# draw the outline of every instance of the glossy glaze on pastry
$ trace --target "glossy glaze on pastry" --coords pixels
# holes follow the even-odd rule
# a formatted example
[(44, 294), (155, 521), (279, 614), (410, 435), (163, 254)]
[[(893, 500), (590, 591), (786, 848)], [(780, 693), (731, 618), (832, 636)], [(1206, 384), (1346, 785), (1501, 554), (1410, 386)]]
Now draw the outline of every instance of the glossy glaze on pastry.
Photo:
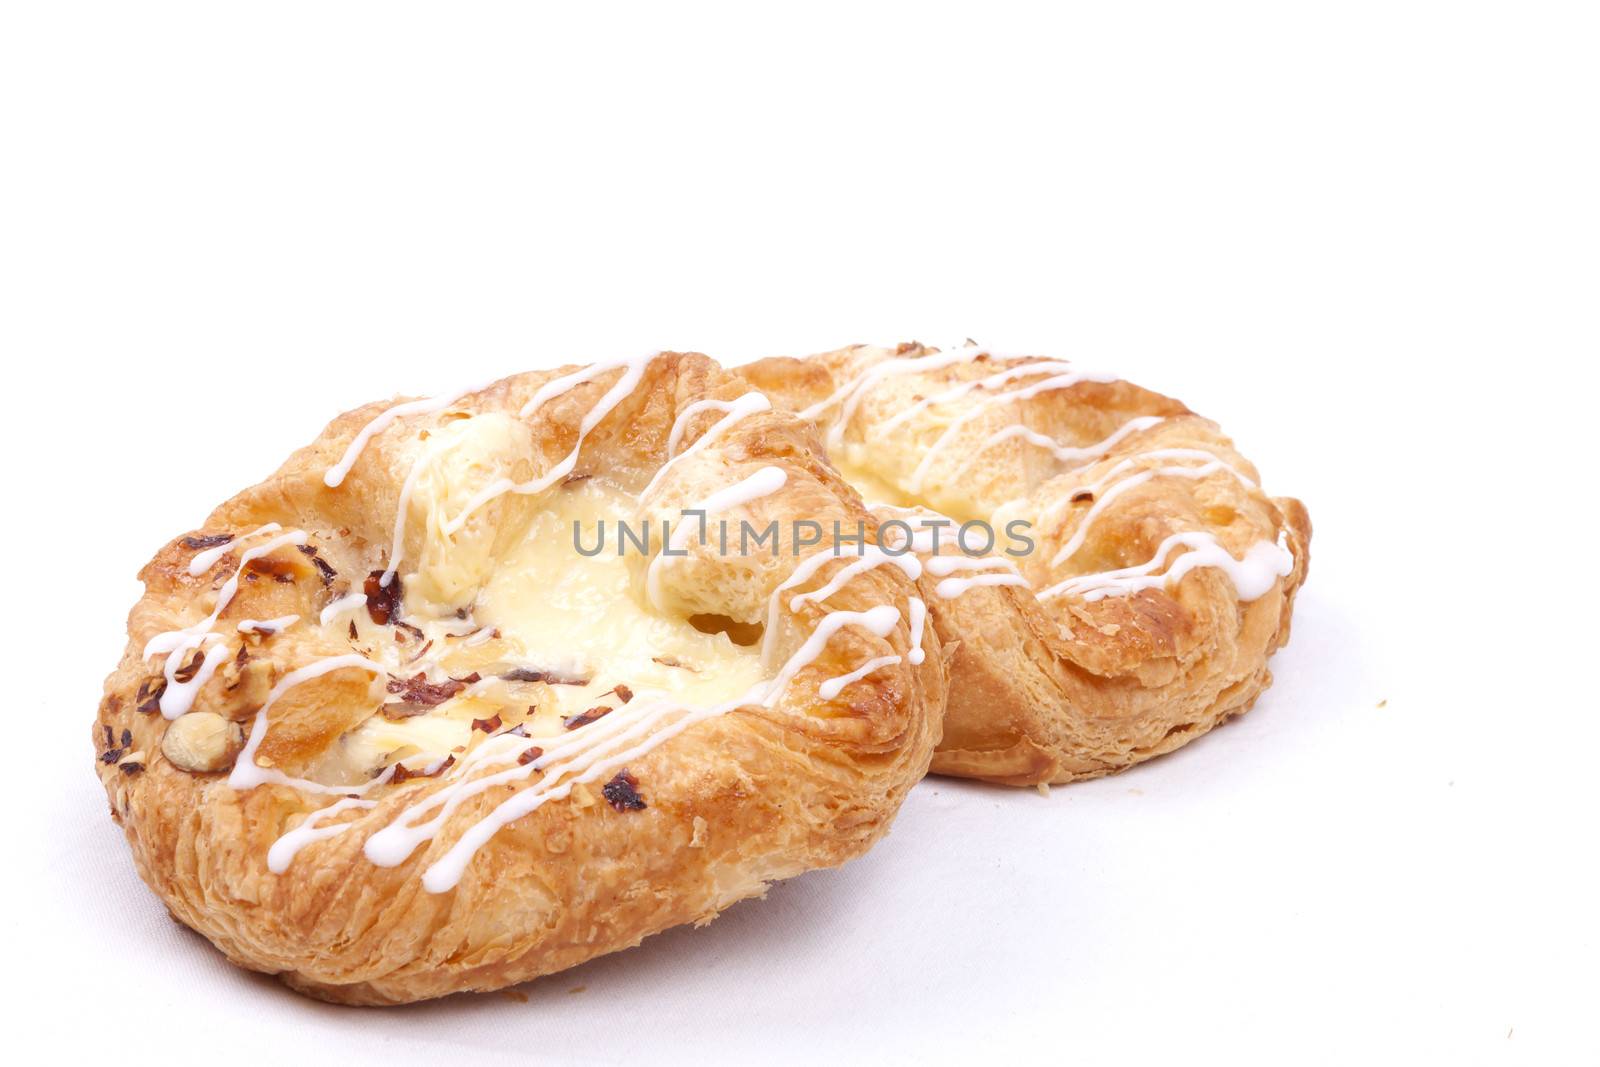
[(921, 566), (883, 567), (828, 585), (840, 562), (809, 566), (792, 549), (732, 557), (675, 531), (640, 554), (577, 551), (618, 522), (678, 523), (686, 508), (759, 523), (796, 517), (872, 522), (824, 458), (813, 430), (701, 356), (667, 354), (514, 377), (430, 400), (377, 404), (342, 416), (270, 478), (217, 508), (201, 529), (171, 542), (140, 573), (147, 590), (129, 617), (130, 647), (108, 682), (94, 731), (100, 775), (141, 874), (174, 913), (242, 966), (272, 973), (311, 995), (349, 1003), (394, 1003), (509, 985), (622, 948), (680, 922), (702, 923), (775, 880), (858, 856), (880, 837), (937, 742), (945, 666), (916, 583)]
[[(1179, 403), (1098, 369), (1035, 356), (1008, 356), (971, 344), (941, 351), (910, 344), (891, 349), (857, 346), (804, 359), (774, 358), (737, 369), (776, 403), (817, 422), (833, 461), (883, 519), (893, 515), (912, 524), (926, 562), (923, 597), (942, 641), (953, 650), (944, 737), (932, 764), (935, 772), (1013, 784), (1059, 783), (1104, 775), (1179, 747), (1250, 706), (1271, 681), (1267, 658), (1288, 639), (1293, 600), (1309, 565), (1310, 518), (1299, 500), (1265, 495), (1255, 471), (1216, 426)], [(965, 523), (1026, 530), (1032, 548), (964, 551), (952, 535)]]

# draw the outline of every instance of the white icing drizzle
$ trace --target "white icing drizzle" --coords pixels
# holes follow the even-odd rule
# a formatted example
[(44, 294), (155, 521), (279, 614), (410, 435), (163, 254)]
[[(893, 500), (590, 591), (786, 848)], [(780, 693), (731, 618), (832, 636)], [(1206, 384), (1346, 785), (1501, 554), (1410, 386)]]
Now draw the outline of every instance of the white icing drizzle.
[[(786, 471), (774, 466), (766, 466), (737, 483), (711, 494), (690, 511), (703, 512), (706, 518), (779, 491), (787, 482)], [(660, 569), (665, 559), (673, 558), (666, 555), (669, 547), (675, 552), (682, 552), (690, 529), (687, 525), (673, 528), (670, 538), (646, 568), (646, 594), (651, 605), (664, 612), (660, 587)]]
[(769, 694), (761, 702), (767, 706), (773, 705), (795, 675), (819, 656), (830, 638), (845, 626), (858, 626), (881, 638), (886, 637), (900, 621), (900, 611), (891, 605), (879, 605), (865, 611), (832, 611), (820, 620), (815, 630), (782, 668), (772, 682)]
[[(1043, 360), (1009, 368), (983, 378), (960, 383), (948, 389), (918, 401), (885, 420), (874, 429), (873, 436), (884, 436), (929, 407), (950, 402), (978, 389), (991, 389), (1019, 378), (1040, 374), (1072, 373), (1076, 368), (1066, 361)], [(977, 352), (994, 355), (984, 348)]]
[(820, 603), (836, 592), (854, 576), (881, 565), (890, 565), (899, 568), (911, 580), (918, 578), (922, 568), (919, 560), (909, 555), (892, 555), (870, 546), (864, 550), (860, 559), (842, 568), (823, 586), (816, 590), (800, 594), (790, 599), (790, 611), (796, 611), (806, 602)]
[(898, 655), (886, 655), (869, 660), (859, 668), (846, 674), (829, 679), (819, 685), (818, 694), (822, 699), (829, 700), (834, 699), (849, 685), (884, 667), (899, 664), (903, 659)]
[(264, 534), (277, 532), (283, 528), (277, 522), (271, 522), (239, 536), (226, 543), (198, 552), (191, 560), (188, 569), (190, 576), (198, 576), (205, 573), (226, 553), (243, 541)]
[(461, 647), (474, 647), (485, 643), (499, 636), (495, 628), (481, 627), (479, 629), (465, 636), (461, 643)]
[(910, 650), (907, 658), (912, 665), (920, 665), (925, 660), (925, 652), (923, 648), (923, 634), (927, 611), (925, 603), (918, 597), (908, 597), (908, 619), (910, 627)]
[[(923, 455), (907, 486), (907, 491), (918, 494), (934, 459), (948, 446), (957, 431), (993, 405), (1029, 399), (1044, 392), (1068, 388), (1085, 381), (1108, 382), (1117, 380), (1115, 375), (1077, 368), (1065, 361), (1042, 360), (1007, 368), (982, 378), (957, 384), (920, 400), (887, 419), (873, 433), (881, 437), (929, 407), (955, 400), (973, 391), (993, 389), (1020, 378), (1050, 373), (1046, 380), (988, 398), (952, 421)], [(867, 392), (887, 377), (935, 370), (995, 353), (986, 347), (970, 345), (909, 359), (891, 358), (874, 363), (827, 398), (799, 412), (801, 417), (814, 420), (837, 403), (843, 407), (826, 432), (826, 445), (831, 452), (842, 445), (846, 429)], [(1057, 449), (1074, 458), (1088, 458), (1088, 450), (1067, 449), (1023, 426), (1003, 429), (1003, 434), (1029, 436), (1030, 441)], [(1121, 438), (1115, 436), (1100, 445), (1107, 450)], [(980, 446), (980, 451), (1001, 438), (997, 434)], [(1135, 428), (1124, 427), (1122, 434), (1135, 432)]]
[(193, 646), (177, 649), (170, 655), (164, 668), (167, 684), (159, 701), (159, 707), (164, 717), (169, 720), (176, 719), (190, 710), (198, 692), (210, 679), (223, 661), (228, 658), (228, 649), (218, 634), (206, 634), (200, 639), (206, 646), (200, 667), (189, 681), (181, 682), (176, 679), (176, 672), (186, 654)]
[[(633, 702), (565, 738), (548, 738), (505, 744), (506, 734), (491, 739), (469, 754), (461, 767), (461, 775), (480, 765), (511, 761), (515, 766), (477, 778), (461, 780), (402, 813), (394, 822), (370, 837), (364, 848), (368, 859), (380, 866), (396, 866), (410, 856), (417, 846), (437, 833), (463, 801), (492, 787), (527, 779), (535, 771), (545, 772), (539, 782), (519, 792), (467, 830), (448, 854), (424, 872), (424, 888), (439, 893), (455, 886), (472, 855), (500, 829), (552, 799), (564, 798), (576, 783), (589, 781), (670, 739), (693, 722), (733, 709), (742, 700), (704, 709), (684, 709), (666, 701), (642, 699), (637, 693)], [(543, 748), (543, 754), (523, 766), (516, 758), (533, 747)], [(681, 712), (679, 721), (662, 730), (651, 731), (663, 718)], [(615, 757), (617, 747), (642, 736), (647, 739)], [(438, 807), (439, 813), (425, 823), (414, 822), (415, 818)]]
[(256, 713), (250, 734), (229, 775), (228, 784), (233, 790), (242, 791), (267, 783), (291, 786), (310, 792), (326, 794), (362, 794), (390, 779), (395, 771), (393, 765), (378, 777), (357, 785), (328, 786), (305, 779), (291, 777), (276, 769), (259, 766), (254, 758), (267, 731), (267, 714), (274, 703), (287, 691), (305, 682), (337, 670), (348, 668), (360, 668), (385, 676), (388, 670), (380, 664), (358, 654), (345, 654), (319, 660), (288, 673), (274, 685), (262, 706)]
[[(425, 891), (436, 893), (454, 889), (476, 852), (506, 825), (540, 808), (547, 802), (567, 797), (576, 785), (595, 781), (627, 765), (699, 721), (733, 710), (737, 705), (732, 703), (701, 709), (679, 709), (667, 703), (657, 706), (662, 713), (678, 713), (676, 720), (651, 732), (649, 728), (665, 715), (656, 716), (618, 734), (604, 750), (587, 752), (558, 765), (549, 765), (540, 781), (513, 794), (480, 820), (467, 828), (449, 850), (424, 871), (422, 882)], [(622, 751), (616, 751), (617, 745), (643, 735), (643, 740)], [(528, 771), (545, 763), (546, 756), (517, 771)]]
[(918, 357), (885, 359), (870, 366), (827, 398), (801, 411), (799, 416), (813, 421), (836, 404), (842, 404), (842, 409), (826, 433), (826, 445), (831, 452), (842, 443), (844, 433), (866, 393), (879, 382), (889, 377), (935, 370), (975, 359), (986, 352), (983, 348), (969, 347), (928, 354)]
[(1078, 462), (1099, 460), (1117, 444), (1132, 434), (1148, 429), (1164, 421), (1161, 416), (1139, 416), (1129, 420), (1104, 439), (1087, 446), (1063, 446), (1054, 439), (1021, 423), (1015, 423), (999, 430), (977, 445), (958, 470), (964, 471), (992, 446), (1015, 437), (1020, 437), (1036, 447), (1047, 449), (1061, 462)]
[[(701, 411), (713, 410), (737, 415), (741, 418), (747, 415), (771, 410), (770, 402), (762, 393), (751, 391), (731, 401), (705, 399), (688, 404), (676, 418), (670, 431), (667, 446), (667, 454), (671, 459), (677, 456), (679, 446), (687, 432), (690, 419)], [(721, 424), (727, 420), (723, 419), (712, 425), (701, 438), (723, 432), (727, 428)]]
[[(813, 592), (801, 594), (791, 599), (790, 610), (795, 611), (806, 601), (821, 603), (855, 576), (880, 565), (889, 564), (900, 568), (913, 582), (921, 575), (921, 563), (913, 556), (905, 554), (893, 555), (877, 547), (862, 544), (852, 546), (858, 561), (843, 568), (827, 585)], [(829, 562), (845, 556), (843, 542), (808, 557), (799, 563), (787, 579), (776, 587), (769, 598), (766, 627), (764, 631), (762, 653), (763, 663), (771, 666), (775, 652), (782, 593), (811, 579), (818, 570)], [(920, 628), (912, 643), (920, 654)], [(912, 662), (922, 662), (919, 654)]]
[(252, 632), (266, 634), (275, 634), (284, 630), (298, 622), (300, 618), (298, 615), (288, 615), (268, 620), (243, 619), (238, 623), (237, 630), (242, 633)]
[(369, 809), (376, 806), (377, 802), (353, 797), (345, 797), (331, 805), (308, 814), (300, 825), (279, 837), (270, 848), (267, 858), (268, 870), (275, 874), (283, 874), (301, 850), (313, 842), (335, 836), (351, 828), (355, 823), (343, 823), (331, 825), (321, 825), (324, 820), (352, 808)]
[[(1060, 566), (1080, 550), (1095, 519), (1120, 495), (1156, 477), (1177, 477), (1196, 480), (1224, 471), (1249, 488), (1256, 488), (1255, 482), (1212, 453), (1201, 450), (1176, 448), (1154, 450), (1136, 455), (1120, 461), (1084, 491), (1095, 494), (1095, 501), (1078, 525), (1073, 535), (1052, 558), (1051, 566)], [(1144, 470), (1118, 481), (1118, 476), (1136, 468), (1143, 459), (1198, 459), (1204, 461), (1199, 467), (1166, 466)]]
[[(156, 635), (146, 645), (142, 654), (144, 658), (164, 652), (168, 654), (164, 669), (166, 685), (158, 705), (165, 719), (174, 719), (190, 710), (197, 692), (213, 674), (227, 653), (211, 630), (236, 593), (241, 575), (251, 561), (287, 545), (303, 545), (308, 541), (305, 532), (294, 529), (243, 553), (235, 574), (219, 589), (216, 605), (209, 616), (189, 627)], [(177, 682), (176, 675), (190, 652), (210, 642), (197, 674), (187, 682)]]
[(993, 570), (1000, 567), (1004, 573), (959, 578), (947, 577), (936, 585), (935, 592), (942, 599), (952, 599), (977, 586), (1027, 586), (1028, 582), (1021, 576), (1014, 562), (998, 557), (976, 557), (941, 555), (929, 559), (926, 566), (929, 573), (936, 577), (945, 576), (961, 570)]
[(948, 578), (941, 581), (935, 587), (936, 594), (942, 599), (953, 599), (962, 595), (973, 587), (1005, 586), (1027, 586), (1029, 583), (1019, 575), (1002, 573), (998, 574), (993, 573), (961, 578)]
[[(447, 785), (399, 814), (391, 823), (371, 836), (363, 847), (366, 857), (378, 866), (392, 867), (404, 862), (421, 843), (435, 835), (462, 802), (495, 786), (524, 779), (535, 771), (554, 767), (564, 756), (580, 754), (600, 746), (641, 719), (652, 721), (663, 705), (638, 692), (634, 700), (597, 721), (564, 736), (528, 739), (506, 734), (494, 735), (465, 755)], [(479, 767), (510, 762), (514, 765), (504, 770), (469, 780), (465, 775)], [(523, 765), (518, 758), (533, 747), (542, 748), (543, 754)], [(416, 820), (436, 808), (440, 812), (425, 823)]]
[[(1143, 589), (1161, 587), (1176, 583), (1191, 570), (1206, 567), (1221, 569), (1234, 585), (1239, 601), (1249, 603), (1270, 591), (1276, 580), (1290, 574), (1294, 565), (1294, 556), (1286, 548), (1272, 541), (1262, 540), (1250, 546), (1243, 559), (1236, 559), (1208, 532), (1192, 531), (1171, 535), (1163, 541), (1152, 558), (1144, 564), (1070, 578), (1039, 592), (1038, 597), (1041, 601), (1061, 595), (1077, 595), (1090, 602), (1108, 597), (1129, 595)], [(1174, 550), (1181, 547), (1188, 549), (1163, 574), (1156, 574)]]
[[(426, 619), (422, 621), (433, 624), (440, 636), (451, 638), (464, 638), (478, 633), (482, 628), (469, 611), (463, 618)], [(416, 616), (409, 616), (403, 620), (423, 628), (421, 623), (415, 621)]]
[(935, 577), (947, 576), (961, 570), (983, 570), (999, 568), (1006, 570), (1013, 574), (1019, 573), (1015, 563), (1000, 557), (979, 557), (940, 555), (927, 560), (926, 568), (929, 574)]
[(436, 413), (454, 404), (463, 396), (486, 388), (489, 383), (479, 383), (449, 394), (402, 403), (386, 410), (368, 422), (349, 444), (340, 460), (324, 473), (324, 484), (331, 489), (339, 487), (371, 439), (384, 431), (397, 420), (407, 415)]
[[(560, 376), (544, 384), (519, 411), (519, 418), (525, 418), (549, 401), (570, 391), (577, 386), (591, 381), (612, 370), (622, 367), (631, 367), (638, 360), (603, 360), (588, 365), (566, 375)], [(646, 363), (660, 353), (655, 353), (645, 358)]]
[(428, 452), (425, 448), (420, 450), (410, 467), (401, 487), (393, 522), (391, 546), (388, 563), (379, 580), (380, 587), (386, 589), (394, 579), (404, 551), (404, 535), (408, 518), (410, 503), (416, 480), (428, 457)]
[(951, 421), (924, 454), (908, 481), (907, 490), (912, 493), (918, 493), (933, 461), (954, 438), (959, 429), (979, 417), (987, 409), (994, 406), (1033, 398), (1045, 392), (1065, 389), (1083, 382), (1108, 382), (1117, 380), (1114, 375), (1085, 370), (1074, 370), (1052, 376), (1040, 382), (986, 398)]
[[(830, 612), (774, 678), (733, 701), (703, 708), (685, 708), (643, 693), (605, 717), (564, 737), (524, 739), (501, 734), (487, 740), (458, 763), (449, 784), (400, 814), (392, 823), (370, 836), (364, 846), (366, 857), (377, 865), (391, 867), (403, 863), (422, 842), (436, 835), (463, 801), (498, 785), (525, 780), (536, 771), (543, 771), (540, 781), (518, 791), (464, 831), (455, 844), (423, 873), (423, 887), (430, 892), (445, 892), (457, 885), (473, 855), (502, 828), (548, 802), (566, 797), (577, 784), (592, 782), (638, 758), (694, 724), (752, 702), (773, 705), (796, 675), (820, 655), (829, 639), (845, 626), (858, 626), (884, 638), (899, 622), (899, 611), (882, 604), (865, 612)], [(502, 762), (512, 762), (512, 767), (475, 778), (464, 777), (471, 769)], [(532, 747), (541, 747), (544, 753), (525, 765), (516, 758)], [(426, 822), (416, 821), (436, 808), (438, 813)]]
[[(709, 399), (698, 401), (687, 406), (676, 419), (669, 435), (667, 450), (668, 460), (655, 474), (639, 496), (648, 496), (674, 464), (706, 447), (739, 421), (749, 415), (772, 410), (767, 396), (758, 392), (749, 392), (730, 402)], [(678, 454), (677, 448), (692, 416), (704, 410), (718, 410), (727, 413), (712, 425), (682, 454)]]
[(603, 361), (548, 382), (520, 410), (519, 417), (525, 418), (550, 400), (611, 370), (623, 368), (624, 372), (619, 379), (584, 416), (580, 423), (577, 439), (571, 451), (545, 474), (519, 484), (508, 478), (498, 479), (486, 486), (471, 498), (460, 513), (441, 524), (442, 532), (449, 536), (458, 531), (472, 514), (492, 500), (508, 492), (525, 495), (541, 492), (567, 476), (575, 466), (587, 435), (637, 387), (648, 366), (661, 353), (657, 352), (629, 360)]
[(335, 618), (341, 614), (364, 606), (367, 602), (367, 596), (363, 593), (356, 593), (352, 592), (331, 602), (322, 609), (319, 616), (320, 625), (326, 626)]
[[(796, 675), (820, 656), (830, 638), (846, 626), (857, 626), (885, 638), (899, 622), (900, 612), (882, 604), (865, 612), (830, 612), (774, 678), (734, 701), (705, 708), (683, 708), (642, 694), (604, 718), (565, 737), (528, 739), (502, 735), (490, 738), (463, 759), (448, 784), (367, 839), (364, 850), (371, 861), (387, 867), (403, 862), (422, 841), (434, 836), (463, 801), (499, 784), (524, 780), (537, 770), (545, 773), (538, 783), (522, 789), (468, 829), (450, 849), (424, 872), (423, 885), (428, 892), (443, 892), (455, 887), (475, 852), (504, 826), (552, 800), (565, 798), (578, 783), (592, 782), (652, 750), (695, 723), (756, 700), (769, 706), (781, 696)], [(266, 731), (268, 710), (285, 691), (312, 678), (349, 666), (383, 672), (381, 665), (354, 654), (319, 661), (283, 677), (258, 713), (249, 738), (228, 782), (236, 789), (246, 789), (268, 781), (327, 794), (361, 794), (392, 777), (393, 767), (373, 781), (352, 787), (331, 787), (293, 778), (255, 763), (255, 755)], [(281, 838), (277, 855), (283, 870), (303, 845), (341, 831), (347, 825), (320, 827), (320, 813)], [(877, 657), (856, 671), (821, 683), (830, 699), (865, 674), (900, 661), (899, 656)], [(913, 597), (907, 606), (912, 622), (912, 662), (920, 662), (925, 606)], [(465, 777), (472, 769), (509, 761), (512, 767), (475, 778)], [(522, 765), (515, 758), (536, 745), (546, 750), (539, 758)], [(437, 807), (438, 815), (423, 824), (416, 819)]]

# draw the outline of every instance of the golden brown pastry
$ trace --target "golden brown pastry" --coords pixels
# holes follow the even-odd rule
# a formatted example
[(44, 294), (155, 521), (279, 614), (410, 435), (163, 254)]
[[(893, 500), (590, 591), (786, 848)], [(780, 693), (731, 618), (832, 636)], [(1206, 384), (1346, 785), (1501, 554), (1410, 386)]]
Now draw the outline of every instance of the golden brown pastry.
[[(232, 960), (325, 1000), (381, 1005), (506, 986), (616, 950), (678, 923), (705, 921), (776, 880), (859, 856), (879, 837), (931, 757), (944, 697), (944, 663), (906, 572), (885, 566), (797, 603), (774, 595), (821, 586), (835, 565), (800, 576), (792, 549), (730, 553), (679, 520), (686, 509), (758, 528), (797, 516), (853, 524), (869, 517), (823, 457), (812, 430), (700, 355), (665, 355), (513, 377), (456, 396), (366, 407), (342, 416), (270, 478), (217, 508), (201, 529), (168, 543), (141, 572), (147, 592), (130, 614), (128, 650), (107, 683), (94, 731), (99, 773), (140, 872), (177, 918), (209, 938)], [(625, 551), (619, 521), (651, 538), (648, 550)]]
[(1012, 784), (1060, 783), (1104, 775), (1181, 746), (1250, 706), (1271, 680), (1266, 659), (1288, 639), (1293, 596), (1307, 573), (1311, 526), (1300, 501), (1266, 496), (1256, 471), (1216, 426), (1175, 400), (1072, 364), (1034, 357), (1003, 357), (971, 344), (945, 352), (907, 344), (891, 350), (860, 345), (806, 359), (775, 358), (737, 369), (777, 403), (818, 422), (832, 460), (885, 520), (901, 519), (927, 559), (924, 598), (940, 639), (953, 649), (944, 736), (931, 767), (934, 772)]

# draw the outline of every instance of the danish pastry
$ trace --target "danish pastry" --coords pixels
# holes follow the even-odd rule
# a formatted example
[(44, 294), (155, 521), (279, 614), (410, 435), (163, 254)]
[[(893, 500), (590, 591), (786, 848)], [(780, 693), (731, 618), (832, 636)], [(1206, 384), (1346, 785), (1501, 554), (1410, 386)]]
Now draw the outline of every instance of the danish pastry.
[(1249, 708), (1271, 680), (1267, 658), (1288, 639), (1294, 595), (1307, 574), (1311, 526), (1299, 500), (1266, 496), (1256, 472), (1215, 425), (1175, 400), (1075, 364), (1036, 357), (1006, 357), (971, 344), (945, 351), (905, 344), (895, 350), (857, 346), (804, 359), (776, 357), (737, 370), (779, 404), (818, 422), (832, 461), (886, 522), (899, 521), (928, 558), (925, 597), (934, 627), (952, 653), (944, 734), (931, 768), (939, 773), (1013, 784), (1061, 783), (1107, 774), (1176, 748)]
[[(854, 524), (870, 518), (823, 457), (812, 429), (700, 355), (671, 353), (509, 378), (439, 399), (367, 406), (342, 416), (265, 481), (220, 506), (200, 529), (169, 542), (140, 573), (146, 592), (129, 615), (129, 647), (106, 685), (94, 730), (99, 774), (142, 876), (179, 920), (202, 933), (233, 961), (328, 1001), (383, 1005), (509, 985), (632, 945), (674, 924), (705, 921), (776, 880), (859, 856), (883, 834), (908, 788), (925, 773), (940, 726), (946, 666), (909, 566), (882, 566), (833, 584), (831, 561), (803, 565), (783, 526), (791, 517)], [(778, 534), (758, 552), (728, 552), (704, 534), (711, 517)]]

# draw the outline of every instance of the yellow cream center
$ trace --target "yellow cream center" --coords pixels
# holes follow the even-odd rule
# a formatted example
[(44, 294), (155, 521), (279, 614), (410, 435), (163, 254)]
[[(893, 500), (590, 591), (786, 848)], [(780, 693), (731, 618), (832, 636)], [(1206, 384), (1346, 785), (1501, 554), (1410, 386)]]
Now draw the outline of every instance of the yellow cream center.
[[(324, 782), (351, 781), (398, 760), (415, 772), (464, 750), (493, 731), (519, 725), (532, 737), (563, 733), (567, 719), (630, 699), (669, 700), (690, 708), (731, 702), (769, 677), (756, 648), (737, 645), (724, 633), (701, 633), (685, 617), (660, 614), (647, 606), (628, 558), (618, 554), (618, 523), (633, 520), (636, 502), (623, 493), (590, 479), (542, 495), (521, 537), (490, 562), (470, 613), (477, 632), (421, 595), (425, 582), (406, 588), (406, 621), (422, 629), (424, 639), (395, 644), (393, 630), (372, 624), (364, 611), (330, 621), (330, 629), (342, 630), (355, 620), (359, 644), (392, 665), (391, 676), (406, 679), (423, 670), (435, 682), (480, 676), (481, 682), (410, 718), (377, 712), (345, 736), (309, 776)], [(604, 522), (604, 549), (587, 557), (576, 546), (593, 551)], [(433, 642), (428, 655), (406, 662), (427, 640)], [(492, 728), (473, 730), (473, 720), (488, 721), (501, 720)], [(539, 672), (551, 676), (551, 681), (523, 680)]]
[[(633, 516), (632, 498), (589, 480), (556, 492), (552, 505), (535, 517), (526, 537), (503, 559), (480, 594), (476, 616), (480, 623), (497, 628), (529, 661), (579, 665), (594, 678), (587, 687), (553, 686), (555, 700), (563, 708), (588, 707), (594, 694), (623, 683), (634, 691), (660, 691), (689, 706), (709, 705), (733, 699), (767, 677), (756, 648), (736, 646), (726, 635), (701, 633), (684, 618), (659, 614), (646, 605), (625, 557), (618, 555), (617, 523)], [(574, 522), (581, 526), (581, 541), (587, 551), (595, 547), (599, 522), (605, 522), (604, 549), (596, 556), (584, 557), (574, 544)]]

